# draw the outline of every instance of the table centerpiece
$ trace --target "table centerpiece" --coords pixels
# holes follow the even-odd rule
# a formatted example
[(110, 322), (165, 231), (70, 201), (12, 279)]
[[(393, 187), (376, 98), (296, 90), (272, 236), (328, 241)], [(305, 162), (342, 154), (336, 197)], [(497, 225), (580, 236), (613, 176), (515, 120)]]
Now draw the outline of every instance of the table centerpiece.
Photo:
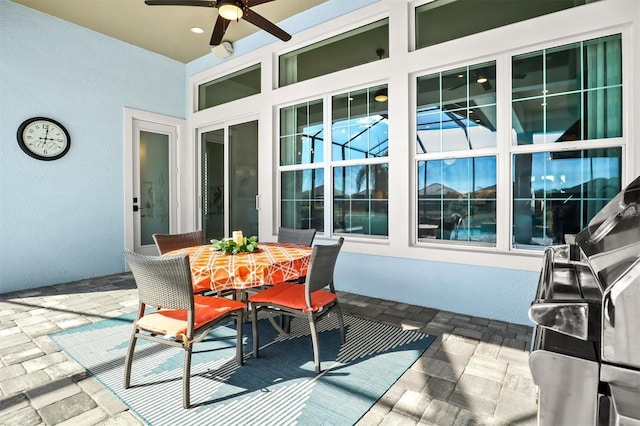
[(233, 231), (232, 237), (224, 238), (220, 240), (215, 239), (209, 240), (213, 246), (212, 249), (228, 254), (234, 255), (238, 253), (249, 252), (255, 252), (259, 248), (256, 236), (247, 237), (243, 236), (242, 231)]

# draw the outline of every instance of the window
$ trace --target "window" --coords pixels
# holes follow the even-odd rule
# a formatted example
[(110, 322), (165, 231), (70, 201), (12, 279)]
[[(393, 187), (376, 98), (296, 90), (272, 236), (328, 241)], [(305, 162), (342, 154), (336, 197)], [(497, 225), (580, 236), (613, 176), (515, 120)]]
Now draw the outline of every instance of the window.
[(389, 30), (388, 19), (384, 19), (356, 29), (280, 56), (279, 61), (279, 86), (281, 87), (363, 64), (388, 57), (389, 53)]
[(319, 232), (324, 232), (324, 162), (324, 135), (323, 100), (315, 100), (280, 109), (280, 149), (281, 211), (281, 226), (299, 229), (315, 228)]
[[(417, 77), (416, 144), (417, 240), (451, 244), (456, 241), (469, 245), (496, 245), (499, 229), (510, 229), (511, 248), (538, 249), (548, 245), (565, 243), (565, 235), (578, 233), (602, 207), (620, 191), (624, 150), (622, 144), (622, 56), (621, 35), (617, 34), (513, 56), (511, 60), (511, 95), (496, 96), (496, 62), (489, 62)], [(498, 141), (497, 130), (506, 124), (497, 121), (496, 108), (499, 102), (511, 102), (512, 128), (504, 133), (504, 141)], [(497, 223), (497, 200), (511, 196), (511, 228)], [(510, 193), (496, 193), (498, 171), (511, 175), (513, 187)], [(510, 156), (498, 156), (498, 148), (507, 149), (503, 144), (509, 144)]]
[(281, 224), (285, 227), (300, 229), (307, 229), (314, 228), (319, 232), (324, 232), (324, 170), (320, 168), (312, 169), (284, 171), (281, 174), (282, 199), (281, 208), (282, 213), (281, 218)]
[(389, 146), (388, 131), (387, 86), (383, 85), (332, 96), (332, 146), (333, 184), (333, 232), (339, 234), (358, 234), (382, 237), (388, 237), (388, 166), (387, 159)]
[[(380, 85), (331, 96), (331, 118), (324, 118), (323, 103), (321, 99), (280, 108), (280, 162), (281, 204), (281, 226), (297, 228), (315, 228), (320, 232), (325, 232), (325, 200), (330, 201), (331, 211), (326, 213), (333, 218), (333, 234), (356, 234), (380, 237), (388, 236), (388, 132), (387, 85)], [(324, 125), (331, 120), (331, 140), (329, 144), (324, 144)], [(332, 185), (330, 193), (325, 193), (326, 184)]]
[[(589, 221), (621, 188), (622, 152), (621, 147), (610, 147), (609, 139), (622, 137), (622, 86), (621, 35), (610, 36), (538, 51), (513, 57), (512, 95), (513, 137), (513, 180), (514, 188), (513, 211), (513, 247), (528, 248), (565, 243), (565, 234), (574, 234), (581, 230)], [(568, 144), (579, 148), (574, 150), (560, 150)]]
[(199, 85), (198, 90), (198, 111), (216, 106), (239, 99), (261, 93), (261, 68), (260, 63), (252, 66), (215, 80)]
[(477, 244), (495, 244), (496, 240), (496, 156), (467, 158), (455, 158), (444, 160), (418, 161), (418, 238), (473, 242)]
[(522, 248), (565, 243), (565, 235), (577, 233), (586, 226), (592, 217), (621, 190), (621, 169), (622, 155), (621, 148), (608, 148), (571, 151), (514, 154), (513, 159), (514, 169), (513, 178), (514, 194), (513, 203), (514, 247)]
[(415, 8), (415, 32), (416, 48), (418, 49), (492, 29), (570, 8), (593, 2), (593, 0), (454, 0), (435, 0)]
[(621, 35), (615, 35), (513, 57), (512, 101), (513, 127), (517, 145), (550, 144), (580, 140), (622, 137), (622, 86)]
[(496, 129), (498, 125), (496, 114), (496, 62), (487, 62), (417, 78), (416, 143), (417, 163), (416, 167), (417, 187), (417, 240), (430, 240), (465, 241), (474, 244), (494, 245), (496, 241), (496, 152), (497, 142)]

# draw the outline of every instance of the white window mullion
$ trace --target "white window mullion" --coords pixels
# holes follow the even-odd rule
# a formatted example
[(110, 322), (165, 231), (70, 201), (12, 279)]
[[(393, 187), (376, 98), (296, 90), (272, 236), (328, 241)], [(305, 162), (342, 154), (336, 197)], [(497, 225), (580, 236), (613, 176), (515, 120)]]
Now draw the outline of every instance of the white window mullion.
[(512, 64), (510, 55), (505, 54), (498, 57), (496, 61), (497, 109), (498, 124), (497, 131), (497, 158), (496, 177), (497, 187), (501, 190), (497, 193), (496, 202), (496, 220), (497, 224), (496, 249), (510, 251), (512, 237), (513, 221), (513, 187), (512, 182), (513, 168), (511, 148), (513, 146), (512, 139), (512, 116), (511, 112), (512, 90), (511, 74)]
[(329, 237), (333, 235), (333, 218), (334, 214), (333, 209), (333, 190), (334, 186), (333, 177), (333, 169), (332, 146), (333, 141), (332, 126), (331, 95), (325, 95), (323, 103), (324, 130), (325, 138), (325, 143), (323, 144), (324, 152), (324, 221), (325, 237)]

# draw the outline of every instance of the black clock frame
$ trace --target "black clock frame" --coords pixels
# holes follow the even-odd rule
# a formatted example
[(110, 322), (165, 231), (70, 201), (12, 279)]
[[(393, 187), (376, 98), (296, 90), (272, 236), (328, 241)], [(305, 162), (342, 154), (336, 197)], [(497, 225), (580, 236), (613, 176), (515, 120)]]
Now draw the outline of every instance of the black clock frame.
[[(51, 161), (59, 159), (66, 155), (70, 148), (71, 140), (69, 133), (64, 125), (53, 119), (46, 117), (32, 117), (22, 122), (17, 131), (17, 136), (18, 144), (24, 153), (33, 158), (44, 161)], [(23, 137), (24, 128), (36, 121), (47, 121), (59, 127), (65, 135), (67, 140), (67, 144), (64, 150), (55, 156), (42, 156), (33, 152), (27, 147)]]

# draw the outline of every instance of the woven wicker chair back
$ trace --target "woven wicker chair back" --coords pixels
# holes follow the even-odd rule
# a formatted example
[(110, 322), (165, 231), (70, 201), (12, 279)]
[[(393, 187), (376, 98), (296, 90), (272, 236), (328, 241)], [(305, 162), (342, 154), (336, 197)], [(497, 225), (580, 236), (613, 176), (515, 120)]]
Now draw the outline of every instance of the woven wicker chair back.
[(171, 251), (187, 247), (195, 246), (204, 244), (204, 232), (201, 230), (178, 234), (153, 234), (153, 238), (161, 255)]
[(316, 232), (317, 232), (315, 228), (307, 229), (296, 229), (290, 228), (280, 227), (278, 231), (278, 242), (285, 243), (299, 244), (302, 245), (311, 246), (313, 242)]
[(140, 255), (126, 249), (125, 256), (133, 275), (139, 294), (139, 301), (146, 305), (171, 309), (181, 309), (194, 311), (194, 297), (188, 256), (184, 255), (164, 257)]

